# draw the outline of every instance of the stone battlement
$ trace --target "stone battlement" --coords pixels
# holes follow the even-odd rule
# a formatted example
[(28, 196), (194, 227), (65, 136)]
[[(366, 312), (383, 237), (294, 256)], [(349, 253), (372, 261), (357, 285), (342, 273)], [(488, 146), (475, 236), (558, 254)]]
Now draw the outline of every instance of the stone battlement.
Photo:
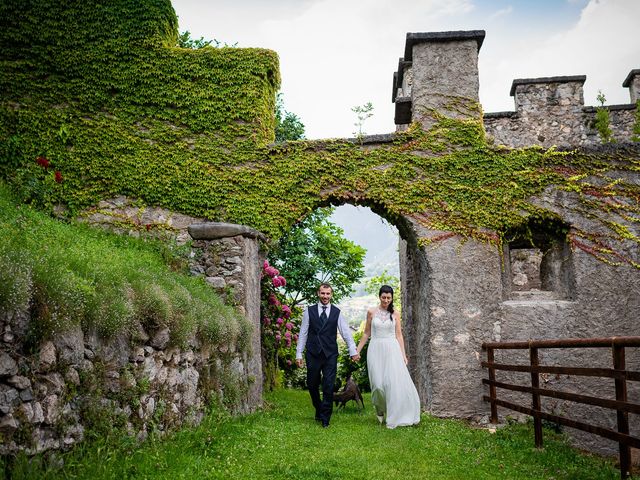
[[(396, 104), (395, 119), (397, 130), (403, 131), (410, 122), (418, 121), (428, 128), (434, 121), (428, 112), (435, 109), (454, 118), (479, 116), (467, 104), (478, 100), (479, 77), (477, 63), (477, 56), (485, 36), (485, 31), (473, 31), (414, 33), (407, 33), (404, 56), (399, 59), (398, 70), (394, 73), (392, 101)], [(500, 144), (515, 148), (534, 145), (571, 147), (599, 145), (601, 140), (595, 127), (596, 107), (584, 105), (583, 86), (586, 80), (585, 75), (514, 79), (509, 94), (514, 97), (515, 111), (485, 113), (482, 117), (487, 134)], [(640, 69), (632, 69), (621, 86), (629, 89), (630, 104), (605, 106), (609, 111), (613, 138), (618, 141), (631, 140), (635, 117), (636, 103), (640, 98)]]

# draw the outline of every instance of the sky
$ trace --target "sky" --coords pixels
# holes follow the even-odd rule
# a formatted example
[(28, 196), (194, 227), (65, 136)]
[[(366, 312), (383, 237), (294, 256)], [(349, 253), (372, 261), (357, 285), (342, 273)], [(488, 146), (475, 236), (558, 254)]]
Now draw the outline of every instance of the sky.
[(373, 116), (364, 123), (363, 130), (368, 134), (394, 132), (394, 106), (391, 100), (393, 74), (404, 51), (406, 33), (460, 30), (486, 30), (486, 36), (479, 54), (480, 98), (485, 112), (514, 110), (513, 97), (508, 96), (513, 79), (566, 75), (587, 75), (584, 91), (585, 105), (595, 105), (598, 89), (604, 93), (608, 104), (629, 103), (629, 92), (621, 85), (631, 69), (640, 68), (640, 36), (636, 33), (640, 10), (640, 0), (268, 0), (172, 0), (181, 31), (189, 30), (194, 38), (213, 39), (240, 47), (270, 48), (279, 54), (285, 109), (296, 114), (305, 125), (307, 139), (353, 137), (355, 130), (356, 115), (350, 108), (370, 102), (374, 105)]

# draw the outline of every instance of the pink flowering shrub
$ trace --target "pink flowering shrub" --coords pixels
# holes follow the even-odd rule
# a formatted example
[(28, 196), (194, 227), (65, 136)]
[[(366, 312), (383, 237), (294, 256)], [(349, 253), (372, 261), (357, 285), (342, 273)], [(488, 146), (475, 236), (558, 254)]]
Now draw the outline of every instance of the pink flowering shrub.
[(291, 375), (297, 367), (295, 363), (295, 351), (301, 319), (301, 311), (286, 304), (285, 296), (278, 289), (286, 285), (286, 278), (280, 274), (279, 270), (272, 266), (265, 260), (262, 271), (261, 286), (261, 331), (263, 362), (263, 368), (265, 375), (265, 387), (270, 390), (282, 384), (284, 379)]

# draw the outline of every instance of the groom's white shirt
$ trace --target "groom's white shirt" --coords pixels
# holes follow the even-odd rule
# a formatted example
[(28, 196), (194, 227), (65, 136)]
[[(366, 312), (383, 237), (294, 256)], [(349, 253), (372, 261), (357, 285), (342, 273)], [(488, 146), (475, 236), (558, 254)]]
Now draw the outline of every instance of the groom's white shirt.
[[(309, 321), (308, 308), (304, 308), (303, 313), (302, 322), (299, 334), (296, 350), (296, 359), (302, 359), (303, 351), (306, 345), (309, 329)], [(347, 322), (341, 311), (338, 320), (338, 329), (341, 336), (347, 344), (350, 356), (356, 355), (357, 351), (356, 346)], [(326, 312), (327, 318), (330, 316), (331, 310), (331, 304), (328, 304)], [(318, 313), (319, 317), (322, 311), (321, 307), (323, 306), (319, 301), (317, 304)]]

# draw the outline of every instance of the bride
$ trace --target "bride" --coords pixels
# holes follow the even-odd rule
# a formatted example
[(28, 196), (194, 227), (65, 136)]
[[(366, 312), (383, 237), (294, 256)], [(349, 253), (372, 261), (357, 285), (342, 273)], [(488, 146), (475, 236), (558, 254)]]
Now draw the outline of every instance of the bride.
[(406, 366), (408, 361), (405, 353), (399, 313), (393, 309), (393, 290), (390, 286), (384, 285), (379, 290), (379, 305), (368, 310), (365, 330), (357, 348), (358, 355), (370, 337), (371, 339), (367, 354), (367, 364), (372, 396), (372, 400), (379, 422), (385, 421), (388, 428), (417, 424), (420, 419), (420, 402), (418, 394)]

